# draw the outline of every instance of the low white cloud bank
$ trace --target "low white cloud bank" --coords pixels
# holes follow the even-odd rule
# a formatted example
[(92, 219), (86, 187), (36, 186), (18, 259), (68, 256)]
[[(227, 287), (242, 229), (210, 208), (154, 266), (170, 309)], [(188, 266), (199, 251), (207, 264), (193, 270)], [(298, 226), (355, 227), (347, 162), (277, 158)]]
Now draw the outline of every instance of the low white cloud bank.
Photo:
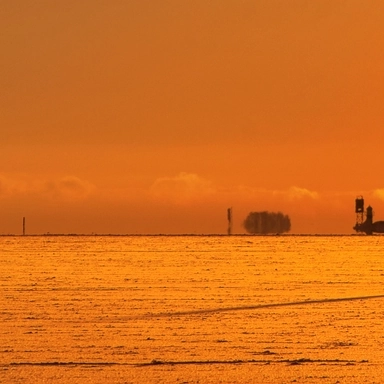
[(276, 190), (272, 192), (273, 195), (291, 201), (299, 200), (304, 199), (310, 199), (315, 200), (319, 198), (319, 194), (317, 192), (308, 190), (309, 189), (293, 186), (286, 190)]
[(291, 201), (295, 200), (308, 199), (316, 200), (320, 198), (318, 192), (309, 190), (305, 188), (301, 188), (296, 186), (291, 187), (286, 190), (270, 190), (263, 188), (253, 188), (245, 186), (237, 187), (235, 191), (239, 194), (248, 197), (254, 197), (252, 198), (263, 197), (268, 198), (268, 196), (272, 196), (272, 197)]
[(319, 194), (317, 192), (308, 190), (309, 189), (292, 186), (287, 191), (283, 192), (290, 200), (296, 200), (306, 198), (314, 199), (314, 200), (319, 198)]
[(186, 203), (205, 198), (214, 194), (215, 193), (215, 189), (210, 181), (204, 179), (195, 174), (191, 173), (182, 172), (174, 177), (162, 177), (155, 180), (150, 189), (150, 195), (156, 199), (158, 199), (178, 203)]
[(85, 198), (96, 188), (90, 183), (73, 176), (67, 176), (59, 179), (47, 180), (34, 180), (12, 179), (4, 176), (0, 176), (0, 198), (10, 198), (24, 196), (30, 196), (47, 198), (61, 200), (80, 200)]
[(285, 190), (270, 190), (263, 188), (253, 188), (245, 185), (222, 188), (215, 186), (212, 182), (192, 173), (181, 172), (176, 177), (163, 177), (156, 179), (150, 188), (149, 193), (152, 198), (157, 200), (179, 204), (205, 200), (208, 201), (214, 199), (218, 201), (248, 201), (258, 199), (267, 200), (271, 198), (292, 202), (302, 200), (318, 200), (319, 196), (318, 192), (304, 188), (293, 186)]

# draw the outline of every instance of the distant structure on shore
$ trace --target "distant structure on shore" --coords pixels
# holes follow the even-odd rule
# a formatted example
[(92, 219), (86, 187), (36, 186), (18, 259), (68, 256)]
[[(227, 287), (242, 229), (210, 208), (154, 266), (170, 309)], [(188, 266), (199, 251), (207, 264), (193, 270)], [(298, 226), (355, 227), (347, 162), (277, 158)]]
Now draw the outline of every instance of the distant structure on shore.
[(368, 235), (372, 235), (374, 233), (384, 233), (384, 221), (379, 221), (373, 222), (373, 208), (370, 206), (367, 207), (366, 211), (364, 211), (364, 200), (362, 196), (358, 196), (355, 201), (356, 225), (352, 228), (357, 232), (362, 232)]
[(227, 234), (230, 235), (232, 234), (232, 208), (228, 208), (227, 211), (228, 226), (227, 230)]
[(251, 234), (259, 234), (263, 235), (268, 234), (279, 234), (289, 232), (291, 228), (291, 222), (289, 216), (284, 214), (280, 212), (273, 212), (264, 211), (260, 212), (250, 212), (246, 219), (244, 220), (243, 225), (247, 232)]

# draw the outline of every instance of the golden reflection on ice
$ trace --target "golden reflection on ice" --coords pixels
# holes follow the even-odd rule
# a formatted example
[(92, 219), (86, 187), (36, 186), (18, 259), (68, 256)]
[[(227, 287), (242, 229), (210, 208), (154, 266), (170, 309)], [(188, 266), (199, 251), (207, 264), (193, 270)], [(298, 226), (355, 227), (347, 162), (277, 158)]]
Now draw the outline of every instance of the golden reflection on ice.
[(62, 237), (46, 236), (42, 237), (0, 237), (0, 282), (2, 293), (0, 297), (0, 382), (9, 383), (43, 382), (164, 383), (174, 382), (203, 383), (287, 383), (354, 383), (379, 382), (384, 375), (383, 331), (384, 305), (382, 236), (270, 236), (264, 237), (242, 236), (202, 236)]

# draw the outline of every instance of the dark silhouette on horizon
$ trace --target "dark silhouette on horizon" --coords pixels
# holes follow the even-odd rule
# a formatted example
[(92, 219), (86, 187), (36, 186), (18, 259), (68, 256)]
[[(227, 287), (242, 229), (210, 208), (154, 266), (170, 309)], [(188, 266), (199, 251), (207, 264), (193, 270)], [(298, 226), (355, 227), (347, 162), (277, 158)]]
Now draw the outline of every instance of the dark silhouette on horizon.
[(357, 232), (362, 232), (368, 235), (372, 235), (374, 233), (384, 233), (384, 221), (379, 221), (373, 222), (373, 208), (370, 206), (367, 207), (366, 212), (364, 210), (364, 200), (362, 196), (356, 197), (355, 203), (356, 223), (353, 229)]
[(272, 233), (279, 234), (286, 232), (289, 232), (291, 228), (291, 224), (289, 216), (284, 214), (280, 212), (274, 213), (276, 212), (261, 211), (263, 212), (250, 212), (245, 220), (244, 219), (243, 225), (247, 232), (251, 234), (268, 234)]

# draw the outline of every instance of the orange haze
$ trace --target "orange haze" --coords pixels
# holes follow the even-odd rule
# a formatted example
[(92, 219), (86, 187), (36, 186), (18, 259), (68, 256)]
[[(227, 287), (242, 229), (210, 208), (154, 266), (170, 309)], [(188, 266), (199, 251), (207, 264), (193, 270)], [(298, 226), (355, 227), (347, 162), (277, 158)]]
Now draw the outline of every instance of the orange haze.
[(1, 134), (0, 169), (0, 234), (22, 232), (22, 216), (27, 217), (27, 233), (226, 233), (226, 208), (233, 207), (235, 233), (244, 233), (242, 223), (249, 211), (281, 211), (291, 217), (293, 233), (351, 233), (355, 221), (354, 198), (360, 194), (373, 206), (378, 218), (384, 219), (384, 191), (382, 146), (384, 142), (384, 22), (384, 2), (380, 0), (284, 0), (142, 1), (95, 0), (20, 2), (5, 0), (0, 5), (1, 88), (0, 99)]

